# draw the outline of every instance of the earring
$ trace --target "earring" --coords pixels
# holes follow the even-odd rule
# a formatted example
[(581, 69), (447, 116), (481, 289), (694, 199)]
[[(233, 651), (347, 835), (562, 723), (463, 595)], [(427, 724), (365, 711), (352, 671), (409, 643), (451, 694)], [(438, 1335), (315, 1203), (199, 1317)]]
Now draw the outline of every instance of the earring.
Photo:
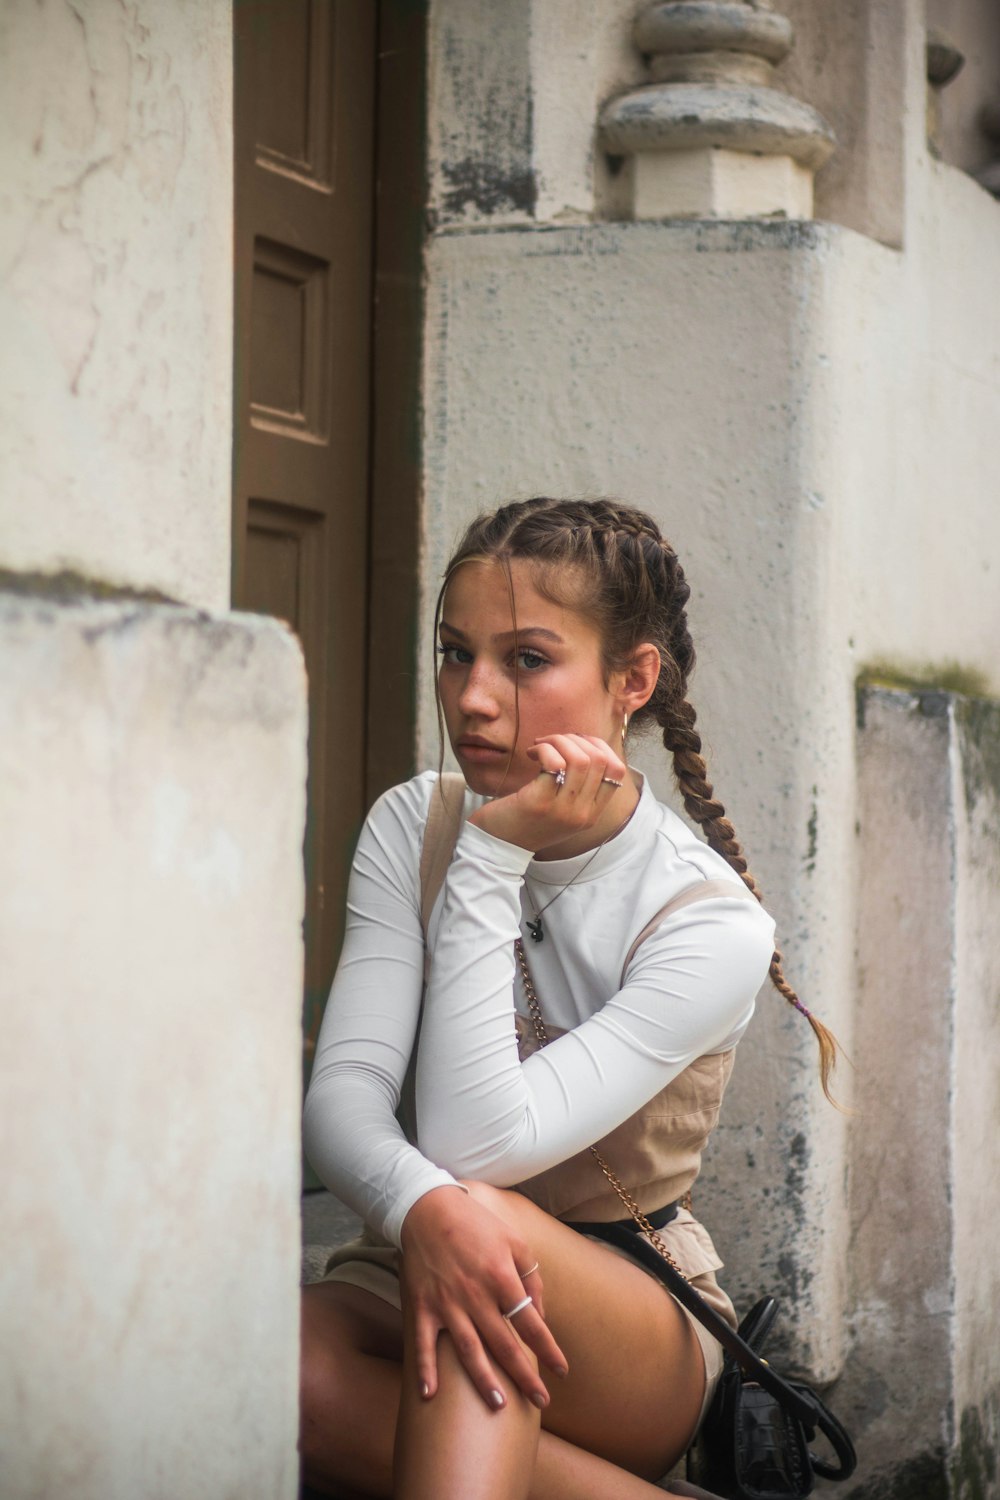
[(622, 750), (624, 753), (629, 719), (627, 712), (623, 712), (623, 722), (621, 736)]

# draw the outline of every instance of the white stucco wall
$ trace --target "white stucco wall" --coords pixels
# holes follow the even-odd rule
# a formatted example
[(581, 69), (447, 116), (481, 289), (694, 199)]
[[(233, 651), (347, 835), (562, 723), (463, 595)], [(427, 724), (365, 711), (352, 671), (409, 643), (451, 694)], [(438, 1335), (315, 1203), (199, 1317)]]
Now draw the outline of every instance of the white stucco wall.
[(230, 0), (143, 0), (123, 9), (104, 2), (69, 5), (59, 0), (8, 0), (0, 9), (0, 321), (0, 568), (49, 572), (63, 570), (215, 608), (229, 600), (232, 340), (232, 49)]
[(0, 1488), (5, 1500), (71, 1495), (81, 1500), (293, 1499), (296, 1483), (303, 877), (301, 855), (305, 810), (305, 682), (300, 651), (286, 629), (256, 616), (217, 617), (144, 604), (77, 604), (0, 594), (0, 1015), (0, 1123), (5, 1184), (0, 1199)]

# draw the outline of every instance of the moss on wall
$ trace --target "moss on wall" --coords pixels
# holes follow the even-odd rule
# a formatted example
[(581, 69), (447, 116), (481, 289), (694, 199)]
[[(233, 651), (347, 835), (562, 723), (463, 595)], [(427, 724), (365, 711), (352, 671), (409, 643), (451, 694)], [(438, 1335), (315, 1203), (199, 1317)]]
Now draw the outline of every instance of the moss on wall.
[(954, 660), (945, 660), (938, 663), (900, 663), (879, 659), (864, 666), (858, 674), (858, 686), (874, 686), (905, 691), (917, 692), (932, 690), (974, 697), (986, 697), (989, 693), (989, 685), (985, 674), (975, 668), (966, 666)]
[(129, 600), (169, 604), (178, 602), (156, 590), (144, 590), (112, 585), (101, 579), (89, 577), (69, 570), (51, 573), (37, 572), (23, 572), (0, 568), (0, 592), (50, 599), (59, 602), (74, 602), (85, 598), (104, 601)]
[(958, 1447), (952, 1459), (950, 1493), (953, 1500), (995, 1500), (1000, 1492), (998, 1485), (998, 1463), (997, 1450), (1000, 1439), (1000, 1392), (994, 1391), (982, 1408), (966, 1408), (961, 1417)]

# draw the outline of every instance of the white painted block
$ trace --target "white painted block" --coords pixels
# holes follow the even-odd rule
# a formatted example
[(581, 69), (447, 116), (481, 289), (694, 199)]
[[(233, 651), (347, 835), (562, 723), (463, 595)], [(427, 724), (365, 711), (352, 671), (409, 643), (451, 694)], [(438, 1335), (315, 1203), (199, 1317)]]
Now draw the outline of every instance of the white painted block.
[(0, 595), (0, 969), (3, 1192), (0, 1196), (0, 1444), (4, 1500), (63, 1495), (79, 1500), (292, 1500), (296, 1484), (300, 1061), (306, 708), (302, 657), (289, 631), (254, 615), (219, 618), (140, 603), (68, 603)]

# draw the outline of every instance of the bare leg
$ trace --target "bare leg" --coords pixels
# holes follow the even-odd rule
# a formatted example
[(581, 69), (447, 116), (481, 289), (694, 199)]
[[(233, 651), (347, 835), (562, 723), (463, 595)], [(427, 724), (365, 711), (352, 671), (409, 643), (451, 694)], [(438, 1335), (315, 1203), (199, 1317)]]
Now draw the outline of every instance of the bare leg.
[[(432, 1402), (421, 1401), (412, 1372), (403, 1370), (402, 1319), (395, 1309), (357, 1288), (328, 1283), (306, 1289), (303, 1300), (303, 1469), (309, 1483), (329, 1494), (444, 1500), (521, 1500), (657, 1500), (665, 1493), (646, 1482), (665, 1472), (685, 1449), (699, 1411), (705, 1382), (700, 1350), (684, 1316), (659, 1285), (633, 1265), (550, 1219), (518, 1195), (476, 1188), (493, 1211), (512, 1217), (542, 1262), (547, 1318), (570, 1362), (569, 1378), (550, 1381), (551, 1404), (540, 1418), (498, 1371), (508, 1404), (501, 1412), (491, 1412), (471, 1385), (446, 1336), (440, 1340), (441, 1385)], [(394, 1446), (397, 1481), (393, 1489)]]
[[(403, 1368), (397, 1360), (343, 1345), (329, 1362), (331, 1334), (351, 1335), (367, 1348), (384, 1346), (386, 1321), (395, 1318), (397, 1346), (402, 1351), (402, 1323), (398, 1314), (377, 1299), (352, 1287), (325, 1285), (307, 1290), (305, 1319), (302, 1451), (304, 1477), (317, 1492), (346, 1500), (393, 1496), (392, 1469)], [(543, 1430), (539, 1435), (527, 1494), (530, 1500), (662, 1500), (664, 1492), (611, 1463)], [(444, 1379), (453, 1376), (465, 1386), (471, 1424), (485, 1428), (485, 1444), (511, 1448), (511, 1415), (519, 1398), (502, 1376), (509, 1404), (503, 1412), (490, 1413), (446, 1353), (442, 1339), (442, 1390), (430, 1405), (431, 1411), (444, 1396)], [(472, 1464), (464, 1469), (456, 1493), (464, 1497), (476, 1493), (468, 1485)], [(439, 1472), (433, 1493), (436, 1498), (449, 1493)], [(417, 1418), (429, 1408), (415, 1395), (411, 1399)], [(499, 1473), (486, 1462), (479, 1471), (496, 1482)], [(513, 1497), (524, 1490), (494, 1488), (492, 1494)], [(522, 1402), (529, 1421), (538, 1421), (535, 1409)], [(504, 1471), (503, 1483), (524, 1481)], [(464, 1412), (456, 1423), (457, 1430), (466, 1432)], [(452, 1393), (453, 1417), (458, 1415), (456, 1398)], [(321, 1354), (320, 1367), (313, 1361), (318, 1348)]]
[(540, 1430), (540, 1412), (516, 1390), (506, 1374), (494, 1365), (497, 1386), (503, 1390), (508, 1404), (500, 1412), (489, 1409), (470, 1381), (449, 1337), (441, 1336), (438, 1345), (439, 1390), (432, 1400), (426, 1402), (417, 1393), (417, 1374), (407, 1349), (402, 1366), (402, 1389), (396, 1434), (394, 1500), (439, 1500), (450, 1495), (467, 1500), (525, 1500), (531, 1490)]

